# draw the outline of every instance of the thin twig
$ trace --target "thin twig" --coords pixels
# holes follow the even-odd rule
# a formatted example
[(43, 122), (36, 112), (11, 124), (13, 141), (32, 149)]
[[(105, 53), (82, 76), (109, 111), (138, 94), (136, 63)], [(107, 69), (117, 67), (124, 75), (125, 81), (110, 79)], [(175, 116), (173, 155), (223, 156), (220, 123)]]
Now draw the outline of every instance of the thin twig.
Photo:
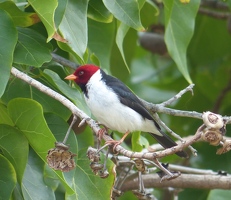
[(156, 105), (167, 107), (165, 106), (167, 106), (171, 104), (178, 99), (182, 97), (182, 95), (189, 91), (192, 93), (193, 96), (193, 86), (194, 88), (195, 84), (190, 84), (189, 86), (179, 92), (173, 97), (166, 101)]
[(77, 69), (79, 66), (79, 65), (73, 62), (69, 61), (69, 60), (62, 57), (54, 53), (52, 53), (52, 59), (57, 62), (61, 64), (69, 67), (73, 69)]

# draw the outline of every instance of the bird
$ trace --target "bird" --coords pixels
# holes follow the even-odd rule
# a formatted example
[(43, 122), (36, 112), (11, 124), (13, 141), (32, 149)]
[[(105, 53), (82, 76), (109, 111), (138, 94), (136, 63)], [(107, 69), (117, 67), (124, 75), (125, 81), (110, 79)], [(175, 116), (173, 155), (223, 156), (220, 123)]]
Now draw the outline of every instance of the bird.
[[(159, 143), (165, 148), (169, 148), (173, 147), (177, 145), (167, 134), (162, 131), (159, 125), (152, 116), (137, 96), (121, 81), (117, 78), (113, 76), (107, 74), (104, 70), (97, 66), (92, 64), (85, 64), (77, 68), (74, 73), (64, 78), (65, 79), (74, 81), (81, 89), (84, 95), (85, 101), (91, 112), (98, 122), (113, 131), (117, 131), (125, 134), (120, 141), (112, 140), (115, 146), (122, 143), (125, 137), (130, 133), (136, 131), (140, 131), (149, 133)], [(184, 158), (189, 157), (185, 151), (180, 151), (175, 153), (177, 155)]]

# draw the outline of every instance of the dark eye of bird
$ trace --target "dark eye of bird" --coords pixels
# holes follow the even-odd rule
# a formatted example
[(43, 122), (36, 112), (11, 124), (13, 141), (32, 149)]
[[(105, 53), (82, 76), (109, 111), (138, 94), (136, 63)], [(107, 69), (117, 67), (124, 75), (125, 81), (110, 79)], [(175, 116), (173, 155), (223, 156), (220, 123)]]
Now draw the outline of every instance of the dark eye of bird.
[(80, 76), (84, 74), (84, 71), (80, 71), (79, 74)]

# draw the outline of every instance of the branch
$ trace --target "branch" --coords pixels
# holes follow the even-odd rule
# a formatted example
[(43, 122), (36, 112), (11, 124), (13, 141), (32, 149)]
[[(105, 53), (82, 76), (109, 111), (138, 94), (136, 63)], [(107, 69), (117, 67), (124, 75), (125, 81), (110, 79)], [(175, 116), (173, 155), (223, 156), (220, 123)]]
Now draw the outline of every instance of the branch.
[(52, 59), (57, 62), (65, 66), (67, 66), (73, 69), (75, 69), (79, 67), (79, 65), (64, 58), (54, 53), (52, 53)]
[[(142, 175), (145, 187), (168, 187), (166, 186), (185, 188), (185, 187), (206, 188), (213, 188), (230, 189), (230, 176), (227, 177), (215, 175), (189, 175), (183, 174), (176, 179), (169, 181), (164, 181), (160, 183), (160, 178), (157, 177), (157, 175)], [(32, 86), (38, 89), (42, 92), (50, 96), (58, 101), (68, 108), (75, 115), (82, 119), (80, 124), (86, 122), (96, 134), (101, 130), (97, 123), (81, 110), (75, 106), (72, 102), (65, 97), (56, 92), (34, 79), (30, 77), (26, 74), (12, 67), (11, 72), (15, 77), (19, 78), (27, 83)], [(182, 150), (184, 148), (199, 140), (204, 132), (206, 126), (204, 124), (199, 127), (195, 135), (194, 135), (189, 138), (184, 142), (177, 145), (171, 148), (166, 149), (159, 152), (132, 152), (127, 150), (120, 145), (116, 146), (115, 151), (129, 158), (134, 158), (152, 160), (170, 155)], [(126, 180), (121, 189), (128, 190), (133, 188), (137, 188), (136, 179), (132, 180)], [(109, 136), (105, 134), (101, 137), (106, 141), (112, 140), (113, 139)], [(153, 104), (146, 103), (157, 108), (159, 107)], [(199, 118), (198, 116), (203, 115), (198, 112), (197, 116)], [(160, 106), (160, 110), (165, 107)], [(231, 118), (230, 117), (226, 117), (227, 120)], [(224, 149), (222, 153), (227, 151)], [(172, 108), (168, 110), (173, 110)], [(187, 113), (186, 111), (183, 112)]]
[[(164, 181), (160, 182), (160, 177), (156, 174), (144, 174), (143, 177), (142, 175), (145, 188), (162, 188), (167, 187), (182, 188), (213, 189), (231, 189), (231, 175), (226, 176), (220, 175), (207, 175), (187, 174), (181, 174), (178, 178), (167, 181)], [(132, 190), (137, 189), (138, 183), (138, 177), (131, 179), (130, 180), (129, 177), (124, 182), (121, 188), (123, 192), (124, 191)]]

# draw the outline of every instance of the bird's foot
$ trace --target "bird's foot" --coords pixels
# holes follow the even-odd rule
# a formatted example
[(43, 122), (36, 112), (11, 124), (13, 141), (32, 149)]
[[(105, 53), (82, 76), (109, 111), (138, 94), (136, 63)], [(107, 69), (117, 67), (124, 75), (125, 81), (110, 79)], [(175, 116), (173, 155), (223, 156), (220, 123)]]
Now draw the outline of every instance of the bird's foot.
[(115, 148), (123, 142), (122, 138), (121, 140), (117, 141), (118, 140), (110, 140), (105, 142), (105, 144), (109, 145), (113, 145), (113, 152), (115, 152)]
[(103, 137), (107, 132), (108, 129), (104, 127), (105, 128), (101, 128), (97, 133), (97, 136), (100, 141), (101, 141)]
[(128, 130), (124, 135), (119, 141), (115, 140), (111, 140), (104, 142), (109, 145), (113, 145), (113, 152), (115, 152), (115, 148), (122, 143), (129, 133)]

